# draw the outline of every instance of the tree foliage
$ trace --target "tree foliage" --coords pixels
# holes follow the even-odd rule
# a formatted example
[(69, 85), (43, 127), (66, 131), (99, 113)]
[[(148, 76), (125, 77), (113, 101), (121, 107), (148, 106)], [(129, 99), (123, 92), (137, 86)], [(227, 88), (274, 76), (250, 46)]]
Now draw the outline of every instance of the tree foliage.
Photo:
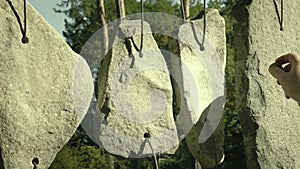
[[(207, 5), (210, 7), (217, 8), (225, 19), (226, 23), (227, 51), (227, 64), (226, 71), (227, 93), (227, 100), (225, 108), (225, 145), (224, 149), (226, 158), (223, 164), (218, 167), (228, 169), (241, 169), (245, 168), (243, 141), (242, 133), (237, 112), (235, 109), (235, 100), (233, 95), (234, 83), (234, 61), (233, 38), (232, 23), (230, 15), (233, 6), (237, 0), (211, 0)], [(154, 168), (154, 163), (153, 158), (136, 160), (130, 160), (113, 157), (113, 161), (107, 152), (96, 145), (88, 138), (80, 127), (66, 146), (60, 151), (50, 169), (107, 169), (112, 167), (116, 169), (135, 168), (137, 165), (144, 169), (150, 169)], [(102, 26), (97, 17), (97, 4), (95, 0), (62, 0), (55, 10), (60, 13), (64, 13), (67, 17), (65, 21), (65, 30), (63, 34), (67, 42), (75, 52), (79, 52), (84, 44), (89, 38), (94, 33)], [(159, 158), (160, 168), (165, 169), (194, 169), (194, 160), (188, 150), (184, 140), (180, 144), (180, 146), (175, 155), (161, 155)], [(180, 5), (173, 0), (145, 0), (145, 12), (163, 12), (181, 17), (181, 12)], [(107, 23), (117, 19), (116, 0), (105, 0), (106, 17)], [(140, 4), (135, 0), (125, 0), (126, 14), (128, 15), (140, 12)], [(173, 38), (162, 35), (154, 35), (159, 47), (166, 50), (171, 46), (169, 44)], [(190, 7), (191, 18), (195, 17), (203, 8), (203, 4), (198, 0), (190, 0), (191, 8)], [(160, 20), (162, 18), (155, 18)]]

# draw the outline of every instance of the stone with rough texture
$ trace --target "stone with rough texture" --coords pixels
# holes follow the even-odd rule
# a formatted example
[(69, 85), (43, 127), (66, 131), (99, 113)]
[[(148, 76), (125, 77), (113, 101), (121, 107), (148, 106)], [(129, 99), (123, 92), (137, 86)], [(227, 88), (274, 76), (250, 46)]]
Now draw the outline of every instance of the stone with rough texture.
[[(99, 89), (98, 98), (100, 111), (89, 119), (87, 119), (89, 127), (84, 125), (85, 130), (96, 143), (102, 146), (109, 152), (116, 155), (132, 158), (139, 158), (147, 156), (151, 156), (155, 153), (163, 153), (177, 146), (178, 142), (176, 128), (173, 117), (172, 104), (172, 87), (166, 63), (151, 33), (149, 24), (144, 23), (144, 27), (146, 34), (144, 34), (143, 53), (143, 57), (141, 57), (135, 48), (140, 46), (140, 29), (141, 21), (135, 20), (131, 21), (121, 21), (116, 39), (122, 40), (116, 40), (111, 50), (104, 59), (100, 68), (99, 81), (98, 79)], [(151, 138), (147, 139), (143, 137), (149, 133)], [(154, 150), (151, 150), (150, 144), (151, 144)]]
[[(273, 1), (259, 0), (242, 0), (235, 6), (233, 14), (235, 21), (234, 29), (236, 54), (236, 95), (239, 114), (244, 135), (244, 140), (248, 169), (260, 168), (265, 169), (295, 169), (300, 168), (300, 122), (299, 107), (295, 101), (286, 99), (281, 87), (277, 85), (276, 80), (269, 74), (268, 69), (269, 65), (274, 62), (278, 56), (291, 52), (296, 52), (300, 53), (300, 18), (300, 8), (298, 0), (283, 1), (284, 5), (283, 31), (280, 31), (280, 25), (277, 16), (275, 6)], [(276, 0), (280, 16), (281, 6), (280, 1)]]
[[(57, 153), (68, 141), (76, 130), (88, 108), (93, 91), (93, 82), (89, 68), (85, 60), (78, 55), (74, 53), (61, 37), (39, 14), (29, 3), (27, 6), (27, 35), (29, 39), (29, 44), (21, 44), (22, 35), (16, 17), (6, 1), (1, 1), (0, 4), (0, 43), (0, 119), (0, 168), (11, 169), (33, 169), (32, 159), (36, 159), (40, 163), (36, 166), (40, 169), (45, 169), (49, 167), (54, 159)], [(13, 4), (20, 17), (23, 21), (23, 3), (13, 1)]]
[[(224, 118), (222, 115), (221, 117), (213, 116), (215, 111), (223, 111), (225, 98), (224, 97), (216, 100), (213, 107), (209, 106), (202, 114), (196, 125), (192, 128), (186, 137), (186, 141), (189, 149), (192, 154), (196, 160), (200, 163), (202, 167), (208, 168), (212, 168), (223, 162), (225, 157), (224, 152), (224, 129), (225, 127)], [(210, 122), (214, 122), (218, 123), (218, 124), (211, 136), (205, 141), (201, 142), (200, 138), (201, 134), (205, 132), (204, 128), (209, 128), (205, 130), (211, 130), (210, 126)], [(212, 112), (209, 115), (210, 108), (213, 108)], [(221, 123), (217, 121), (221, 119)]]
[[(194, 20), (192, 23), (186, 23), (180, 27), (179, 32), (179, 55), (181, 59), (182, 82), (180, 82), (184, 91), (183, 95), (180, 95), (178, 89), (176, 93), (177, 103), (181, 101), (181, 111), (186, 111), (187, 113), (183, 113), (184, 117), (180, 114), (178, 125), (186, 131), (192, 128), (186, 137), (187, 144), (192, 155), (199, 161), (202, 166), (210, 168), (221, 162), (224, 156), (223, 148), (224, 140), (224, 126), (223, 111), (225, 100), (225, 78), (226, 50), (225, 21), (220, 15), (218, 10), (213, 9), (209, 9), (206, 15), (206, 32), (203, 51), (200, 44), (203, 38), (203, 19)], [(191, 88), (191, 83), (195, 83), (195, 89)], [(192, 75), (191, 77), (187, 76), (189, 70)], [(186, 65), (188, 70), (184, 70), (183, 65)], [(178, 69), (176, 66), (172, 65), (174, 69)], [(185, 44), (181, 42), (189, 42)], [(190, 124), (194, 124), (191, 126), (187, 126)]]

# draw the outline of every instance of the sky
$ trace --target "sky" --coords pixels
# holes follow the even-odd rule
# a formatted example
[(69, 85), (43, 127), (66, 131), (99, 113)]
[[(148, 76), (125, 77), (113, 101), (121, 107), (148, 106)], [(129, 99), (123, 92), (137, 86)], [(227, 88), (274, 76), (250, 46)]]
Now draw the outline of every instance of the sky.
[(57, 7), (56, 4), (61, 2), (61, 0), (28, 0), (31, 5), (34, 6), (34, 7), (56, 30), (61, 34), (64, 29), (64, 23), (65, 15), (63, 14), (55, 13), (53, 9), (53, 8)]
[[(28, 0), (31, 5), (34, 6), (34, 7), (56, 30), (61, 34), (64, 29), (64, 23), (65, 15), (63, 14), (55, 13), (53, 9), (53, 8), (58, 7), (55, 5), (61, 2), (61, 0)], [(178, 2), (181, 0), (175, 0)]]

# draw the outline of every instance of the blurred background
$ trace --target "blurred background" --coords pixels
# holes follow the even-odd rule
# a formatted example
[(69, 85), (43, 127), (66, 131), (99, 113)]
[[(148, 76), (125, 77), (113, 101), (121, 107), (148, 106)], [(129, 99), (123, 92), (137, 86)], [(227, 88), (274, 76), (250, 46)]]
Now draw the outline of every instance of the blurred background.
[[(28, 0), (64, 38), (74, 51), (79, 53), (82, 47), (92, 34), (101, 28), (103, 24), (98, 16), (99, 3), (95, 0), (50, 0), (46, 1), (34, 0)], [(243, 136), (237, 111), (235, 109), (235, 101), (233, 93), (234, 87), (234, 65), (233, 32), (232, 28), (231, 11), (237, 0), (209, 0), (206, 5), (209, 8), (216, 8), (224, 18), (226, 22), (227, 54), (226, 80), (227, 84), (227, 99), (225, 109), (225, 142), (224, 146), (225, 156), (225, 161), (220, 165), (215, 167), (215, 169), (245, 169), (245, 161), (243, 141)], [(129, 168), (140, 169), (155, 169), (154, 158), (138, 159), (123, 159), (111, 155), (91, 141), (85, 134), (80, 126), (77, 131), (70, 140), (58, 154), (50, 169), (125, 169)], [(159, 165), (161, 169), (195, 169), (195, 164), (194, 159), (190, 153), (186, 145), (185, 140), (180, 142), (180, 146), (175, 155), (166, 155), (162, 154), (158, 156)], [(181, 6), (178, 0), (145, 0), (145, 12), (162, 12), (177, 16), (182, 18)], [(104, 0), (105, 4), (106, 19), (107, 23), (118, 18), (118, 12), (115, 0)], [(190, 12), (191, 18), (195, 18), (204, 8), (203, 1), (197, 0), (190, 0)], [(136, 0), (125, 0), (125, 7), (126, 15), (132, 14), (140, 12), (140, 3)], [(153, 35), (158, 44), (159, 48), (170, 51), (172, 38), (161, 35)]]

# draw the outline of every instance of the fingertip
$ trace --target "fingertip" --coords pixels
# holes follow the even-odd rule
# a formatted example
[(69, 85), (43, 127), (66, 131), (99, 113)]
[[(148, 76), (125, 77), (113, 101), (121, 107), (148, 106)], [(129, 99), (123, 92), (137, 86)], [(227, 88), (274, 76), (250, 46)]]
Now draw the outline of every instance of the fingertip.
[(295, 62), (300, 60), (299, 56), (295, 53), (288, 53), (288, 54), (281, 56), (274, 61), (277, 63), (283, 64), (288, 63), (293, 63), (291, 64), (295, 63)]
[(281, 77), (285, 74), (283, 73), (286, 73), (282, 68), (278, 66), (278, 63), (274, 63), (270, 65), (269, 70), (270, 74), (278, 80), (280, 81)]
[(271, 73), (274, 68), (275, 65), (276, 67), (276, 63), (273, 63), (269, 66), (268, 71)]

